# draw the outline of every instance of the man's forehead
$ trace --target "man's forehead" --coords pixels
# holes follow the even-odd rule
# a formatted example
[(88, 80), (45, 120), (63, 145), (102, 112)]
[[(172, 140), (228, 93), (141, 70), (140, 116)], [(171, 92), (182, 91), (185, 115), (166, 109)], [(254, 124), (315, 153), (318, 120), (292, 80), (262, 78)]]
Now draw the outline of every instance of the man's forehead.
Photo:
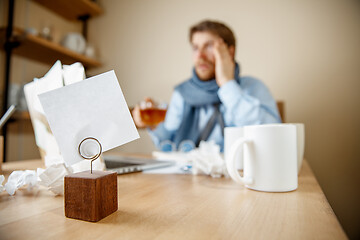
[(211, 43), (217, 39), (219, 38), (219, 37), (212, 33), (208, 31), (198, 31), (200, 32), (195, 32), (192, 36), (191, 44), (202, 44)]

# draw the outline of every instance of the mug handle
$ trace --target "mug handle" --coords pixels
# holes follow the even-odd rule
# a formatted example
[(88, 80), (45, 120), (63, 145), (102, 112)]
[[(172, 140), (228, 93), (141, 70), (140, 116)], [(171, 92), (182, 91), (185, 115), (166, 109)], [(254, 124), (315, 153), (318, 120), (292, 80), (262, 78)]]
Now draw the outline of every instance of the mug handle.
[(241, 154), (243, 155), (243, 149), (245, 144), (248, 144), (252, 141), (245, 139), (247, 138), (239, 138), (232, 144), (230, 149), (228, 161), (226, 161), (226, 164), (228, 172), (231, 178), (236, 182), (241, 183), (246, 185), (254, 183), (252, 178), (245, 178), (240, 175), (236, 167), (235, 162), (238, 151), (241, 150)]

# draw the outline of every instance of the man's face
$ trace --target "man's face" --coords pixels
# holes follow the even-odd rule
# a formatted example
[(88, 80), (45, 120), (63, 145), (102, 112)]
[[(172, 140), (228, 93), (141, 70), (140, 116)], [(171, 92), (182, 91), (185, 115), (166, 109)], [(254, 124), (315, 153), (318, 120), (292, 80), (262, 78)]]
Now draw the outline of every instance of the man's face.
[(209, 32), (197, 32), (192, 35), (191, 43), (193, 50), (193, 60), (196, 72), (200, 80), (206, 81), (215, 78), (215, 58), (213, 52), (213, 46), (215, 42), (219, 37)]

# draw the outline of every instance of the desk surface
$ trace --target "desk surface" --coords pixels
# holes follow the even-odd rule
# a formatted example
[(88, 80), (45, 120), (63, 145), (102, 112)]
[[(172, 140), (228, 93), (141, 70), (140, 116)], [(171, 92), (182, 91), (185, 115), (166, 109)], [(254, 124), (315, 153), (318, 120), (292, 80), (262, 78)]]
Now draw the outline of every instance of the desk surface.
[[(148, 239), (343, 239), (347, 238), (306, 161), (305, 160), (299, 178), (299, 187), (296, 191), (285, 193), (269, 193), (253, 191), (238, 185), (226, 178), (214, 179), (207, 176), (175, 175), (156, 175), (137, 173), (118, 176), (118, 211), (96, 223), (92, 223), (73, 219), (69, 219), (64, 216), (64, 198), (60, 196), (55, 197), (52, 193), (42, 188), (35, 193), (29, 193), (25, 190), (18, 190), (14, 196), (9, 196), (6, 192), (0, 193), (0, 239)], [(34, 169), (41, 165), (41, 161), (24, 161), (13, 163), (5, 163), (3, 167), (4, 173), (7, 177), (14, 169)]]

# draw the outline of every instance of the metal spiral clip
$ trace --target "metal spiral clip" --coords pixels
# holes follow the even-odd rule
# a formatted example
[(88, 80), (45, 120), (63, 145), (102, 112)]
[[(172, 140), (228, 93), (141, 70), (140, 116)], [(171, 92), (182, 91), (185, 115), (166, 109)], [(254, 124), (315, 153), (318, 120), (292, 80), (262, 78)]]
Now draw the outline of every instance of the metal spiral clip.
[[(87, 160), (90, 160), (91, 162), (91, 175), (92, 173), (92, 162), (97, 159), (101, 155), (102, 151), (102, 146), (100, 142), (96, 138), (92, 137), (88, 137), (84, 139), (80, 142), (80, 143), (78, 147), (78, 151), (81, 157)], [(92, 140), (96, 141), (99, 145), (100, 149), (99, 147), (99, 153), (96, 154), (90, 157), (84, 156), (81, 152), (81, 145), (86, 141), (88, 140)]]

